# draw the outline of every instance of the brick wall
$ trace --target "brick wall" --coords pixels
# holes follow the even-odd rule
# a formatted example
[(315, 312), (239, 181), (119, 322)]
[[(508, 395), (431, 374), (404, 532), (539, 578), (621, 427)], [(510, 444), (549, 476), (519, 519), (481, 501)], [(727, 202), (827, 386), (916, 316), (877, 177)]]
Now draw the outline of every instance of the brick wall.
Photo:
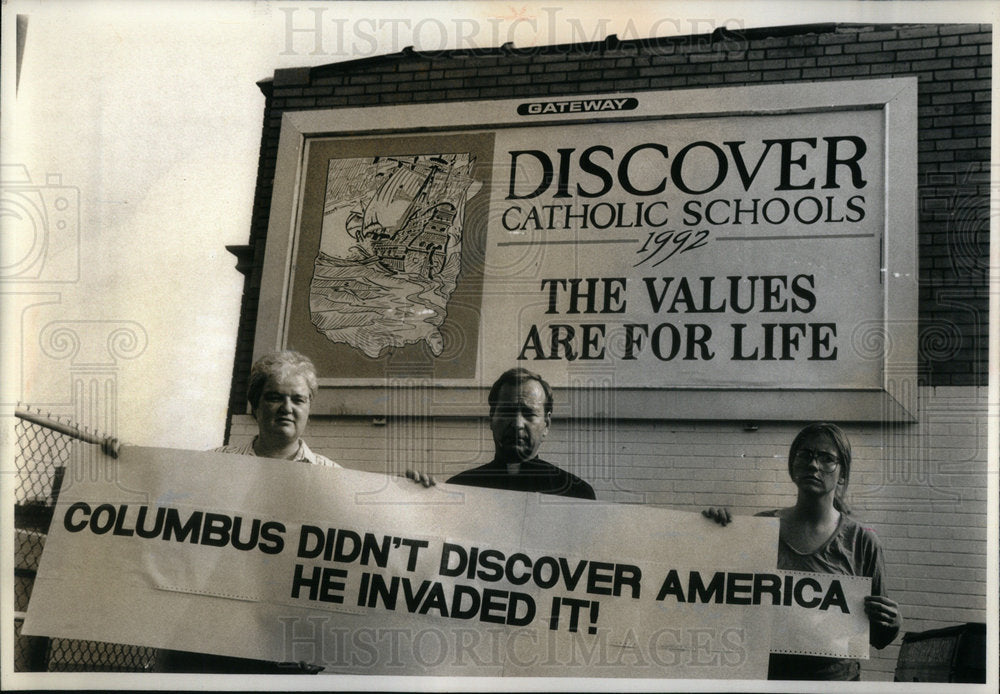
[[(280, 70), (261, 86), (267, 98), (248, 258), (252, 256), (243, 301), (231, 398), (231, 442), (246, 441), (256, 427), (243, 413), (281, 116), (283, 111), (438, 101), (910, 76), (919, 77), (920, 421), (914, 425), (865, 424), (846, 427), (856, 449), (851, 498), (857, 516), (877, 530), (888, 551), (888, 588), (903, 607), (906, 630), (917, 631), (986, 618), (986, 500), (985, 385), (987, 381), (989, 160), (991, 34), (988, 25), (818, 25), (643, 41), (607, 41), (518, 51), (510, 48), (418, 54), (405, 50), (399, 54), (308, 69)], [(771, 421), (750, 432), (739, 422), (607, 421), (558, 421), (546, 444), (546, 456), (590, 481), (603, 500), (694, 510), (724, 503), (740, 515), (793, 502), (784, 456), (797, 425)], [(383, 426), (359, 417), (322, 418), (310, 424), (309, 444), (351, 468), (395, 474), (410, 466), (426, 469), (442, 478), (491, 458), (492, 440), (482, 418), (389, 419)], [(891, 645), (864, 665), (865, 679), (891, 680), (899, 645)]]

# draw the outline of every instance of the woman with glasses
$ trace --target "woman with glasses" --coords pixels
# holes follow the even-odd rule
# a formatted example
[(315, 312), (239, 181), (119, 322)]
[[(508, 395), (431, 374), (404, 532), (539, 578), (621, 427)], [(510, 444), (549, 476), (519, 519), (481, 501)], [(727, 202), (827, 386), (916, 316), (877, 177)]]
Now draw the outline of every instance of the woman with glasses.
[[(900, 630), (901, 619), (897, 603), (889, 598), (885, 593), (883, 552), (875, 533), (849, 517), (850, 511), (844, 499), (850, 476), (851, 446), (844, 432), (832, 423), (813, 423), (802, 429), (791, 443), (788, 461), (788, 472), (797, 489), (796, 503), (790, 507), (762, 512), (758, 516), (777, 517), (780, 522), (777, 569), (783, 570), (856, 575), (872, 578), (871, 595), (865, 599), (865, 609), (870, 621), (870, 644), (879, 650), (891, 643)], [(770, 655), (768, 678), (794, 680), (860, 680), (860, 664), (857, 660), (814, 656), (779, 654)], [(727, 508), (712, 508), (702, 512), (724, 526), (733, 519)]]

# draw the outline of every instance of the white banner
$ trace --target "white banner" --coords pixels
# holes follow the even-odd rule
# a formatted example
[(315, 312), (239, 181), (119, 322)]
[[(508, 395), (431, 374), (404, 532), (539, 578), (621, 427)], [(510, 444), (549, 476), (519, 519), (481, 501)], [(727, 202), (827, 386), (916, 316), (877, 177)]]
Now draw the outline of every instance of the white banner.
[(694, 513), (444, 485), (428, 490), (400, 478), (217, 453), (129, 447), (98, 476), (71, 465), (66, 475), (22, 632), (278, 661), (305, 661), (323, 666), (326, 673), (763, 679), (770, 650), (867, 657), (867, 625), (861, 606), (869, 581), (837, 576), (787, 574), (774, 570), (778, 527), (775, 519), (749, 518), (724, 529)]

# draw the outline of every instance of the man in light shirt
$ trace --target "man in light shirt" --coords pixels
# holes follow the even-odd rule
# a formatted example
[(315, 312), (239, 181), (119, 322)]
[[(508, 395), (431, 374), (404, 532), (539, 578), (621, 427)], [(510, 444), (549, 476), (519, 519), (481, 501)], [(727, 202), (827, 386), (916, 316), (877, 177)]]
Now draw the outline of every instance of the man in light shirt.
[[(337, 468), (342, 467), (330, 459), (311, 450), (302, 438), (308, 420), (312, 400), (317, 391), (315, 367), (307, 357), (295, 351), (287, 350), (264, 355), (252, 365), (248, 385), (248, 399), (259, 433), (248, 443), (217, 448), (218, 452), (273, 458)], [(314, 674), (323, 668), (305, 663), (279, 663), (267, 661), (163, 649), (157, 652), (157, 671), (244, 674)]]

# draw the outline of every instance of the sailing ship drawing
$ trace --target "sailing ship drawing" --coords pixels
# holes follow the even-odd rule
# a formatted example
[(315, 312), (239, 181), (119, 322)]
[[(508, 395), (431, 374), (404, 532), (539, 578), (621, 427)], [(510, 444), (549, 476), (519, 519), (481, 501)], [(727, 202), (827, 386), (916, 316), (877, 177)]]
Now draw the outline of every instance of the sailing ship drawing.
[(310, 312), (313, 325), (332, 342), (349, 344), (375, 359), (386, 349), (424, 341), (434, 355), (440, 355), (444, 344), (438, 329), (446, 317), (447, 302), (455, 288), (461, 264), (462, 235), (465, 205), (483, 185), (472, 176), (475, 157), (468, 153), (437, 153), (402, 156), (382, 156), (330, 159), (329, 164), (321, 236), (310, 287)]

